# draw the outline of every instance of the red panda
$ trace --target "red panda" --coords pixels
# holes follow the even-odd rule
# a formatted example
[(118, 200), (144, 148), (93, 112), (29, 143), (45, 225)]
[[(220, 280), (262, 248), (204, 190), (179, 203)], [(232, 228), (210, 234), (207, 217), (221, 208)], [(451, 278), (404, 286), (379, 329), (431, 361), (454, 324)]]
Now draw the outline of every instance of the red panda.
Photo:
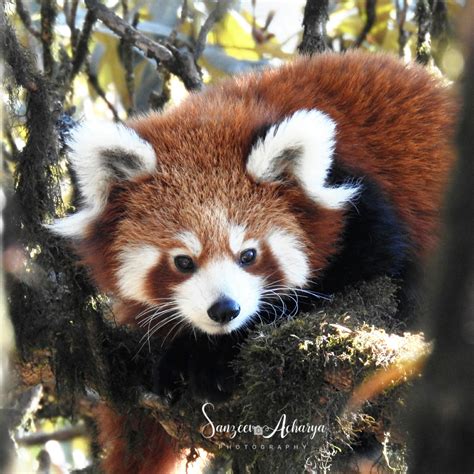
[[(243, 330), (288, 292), (330, 293), (351, 282), (386, 273), (407, 281), (413, 268), (423, 264), (436, 246), (441, 199), (453, 161), (452, 136), (456, 107), (448, 89), (418, 65), (406, 66), (390, 56), (352, 52), (299, 58), (283, 66), (233, 78), (188, 97), (182, 104), (161, 114), (152, 113), (130, 120), (126, 125), (109, 123), (84, 123), (75, 130), (71, 141), (71, 161), (83, 202), (79, 211), (52, 224), (52, 230), (72, 240), (100, 290), (113, 295), (120, 307), (117, 316), (120, 324), (143, 324), (162, 341), (172, 339), (168, 358), (157, 370), (156, 392), (165, 397), (175, 395), (176, 372), (190, 380), (197, 395), (205, 399), (227, 391), (228, 363), (234, 352), (226, 335)], [(107, 409), (103, 409), (101, 439), (110, 452), (103, 465), (108, 473), (167, 473), (176, 459), (172, 444), (155, 421), (146, 421), (147, 441), (142, 451), (128, 453), (120, 434), (124, 420)], [(223, 342), (210, 348), (193, 344), (192, 334), (214, 335)]]

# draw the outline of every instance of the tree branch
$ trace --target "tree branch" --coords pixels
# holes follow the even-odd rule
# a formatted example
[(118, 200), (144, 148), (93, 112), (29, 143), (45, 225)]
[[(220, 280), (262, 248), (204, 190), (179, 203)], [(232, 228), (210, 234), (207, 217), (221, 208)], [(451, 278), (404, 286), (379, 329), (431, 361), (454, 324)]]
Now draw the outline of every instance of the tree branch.
[(445, 0), (432, 0), (432, 26), (431, 30), (433, 37), (439, 37), (446, 33), (449, 29), (449, 25), (447, 3)]
[(75, 438), (84, 436), (88, 434), (87, 428), (82, 424), (62, 429), (50, 433), (42, 432), (37, 432), (15, 438), (16, 443), (23, 446), (29, 446), (42, 445), (51, 440), (60, 441), (62, 442), (71, 440)]
[(366, 13), (367, 17), (366, 22), (361, 32), (355, 42), (353, 47), (360, 47), (365, 40), (368, 34), (372, 28), (376, 20), (376, 0), (366, 0)]
[(16, 11), (24, 26), (35, 38), (40, 39), (42, 34), (36, 29), (33, 26), (30, 14), (23, 4), (22, 0), (16, 0)]
[(64, 6), (64, 10), (66, 21), (70, 30), (71, 38), (71, 48), (74, 53), (77, 44), (77, 40), (78, 30), (75, 25), (76, 19), (77, 11), (79, 0), (73, 0), (70, 6), (69, 1), (65, 0)]
[(211, 12), (205, 21), (199, 32), (198, 38), (197, 38), (194, 50), (194, 60), (197, 61), (202, 54), (204, 50), (206, 43), (207, 36), (210, 31), (215, 24), (222, 18), (228, 9), (232, 1), (233, 0), (223, 0), (217, 2), (216, 6)]
[[(471, 229), (474, 216), (474, 200), (472, 191), (474, 184), (474, 142), (472, 138), (474, 133), (474, 38), (472, 27), (474, 16), (474, 6), (472, 2), (465, 11), (466, 33), (465, 43), (466, 47), (463, 94), (459, 101), (462, 107), (457, 139), (459, 154), (448, 193), (444, 215), (444, 227), (440, 233), (443, 237), (435, 264), (431, 270), (432, 274), (426, 325), (429, 332), (435, 339), (434, 351), (429, 361), (420, 386), (411, 404), (410, 423), (412, 443), (409, 452), (413, 453), (408, 472), (418, 473), (439, 472), (471, 472), (474, 465), (474, 450), (466, 448), (465, 442), (474, 436), (474, 399), (472, 395), (474, 390), (474, 327), (473, 323), (474, 307), (473, 289), (474, 281), (474, 234)], [(426, 436), (434, 432), (437, 436)]]
[(328, 48), (326, 38), (326, 23), (329, 19), (328, 12), (328, 0), (307, 0), (304, 12), (303, 25), (304, 28), (302, 41), (298, 48), (300, 54), (309, 54), (320, 53), (324, 51)]
[(79, 71), (81, 67), (85, 60), (88, 53), (88, 44), (92, 33), (93, 27), (96, 21), (96, 16), (90, 9), (87, 13), (82, 30), (75, 49), (74, 60), (73, 58), (72, 69), (70, 79), (71, 82)]
[(202, 85), (202, 79), (191, 54), (187, 51), (179, 50), (171, 45), (162, 45), (152, 40), (141, 33), (126, 22), (109, 9), (96, 0), (85, 0), (87, 8), (93, 12), (108, 28), (122, 38), (126, 38), (134, 46), (144, 52), (145, 55), (164, 65), (169, 71), (181, 78), (185, 86), (189, 90), (200, 89)]
[(6, 23), (5, 17), (2, 15), (2, 26), (1, 31), (3, 51), (6, 63), (10, 68), (16, 82), (30, 92), (33, 93), (37, 92), (39, 87), (37, 82), (38, 82), (39, 73), (33, 65), (30, 57), (26, 51), (20, 46), (13, 30), (10, 24)]
[(31, 419), (41, 407), (41, 403), (44, 393), (43, 387), (40, 383), (36, 385), (28, 388), (24, 392), (16, 394), (16, 396), (7, 405), (2, 408), (1, 412), (2, 430), (5, 429), (11, 432), (26, 425), (29, 419)]
[[(407, 43), (409, 37), (409, 33), (405, 29), (405, 25), (408, 8), (408, 0), (396, 0), (396, 17), (398, 26), (399, 36), (398, 40), (399, 48), (399, 56), (403, 58), (404, 56), (405, 47)], [(403, 6), (400, 6), (400, 1), (403, 1)]]
[[(120, 46), (120, 58), (125, 70), (125, 80), (129, 102), (129, 106), (127, 111), (128, 115), (132, 115), (134, 111), (134, 79), (133, 56), (133, 46), (128, 39), (124, 37), (121, 39)], [(128, 0), (121, 0), (123, 17), (124, 21), (129, 21), (129, 13)], [(139, 17), (136, 15), (132, 23), (132, 27), (136, 28)]]
[(56, 4), (55, 0), (41, 0), (41, 40), (43, 48), (43, 66), (46, 75), (50, 76), (53, 74), (54, 66), (54, 59), (52, 51), (52, 47), (54, 35), (54, 26), (57, 14)]
[(86, 65), (86, 72), (88, 79), (90, 85), (91, 85), (98, 95), (105, 103), (113, 115), (115, 122), (121, 122), (120, 117), (116, 109), (112, 103), (107, 99), (105, 92), (100, 85), (97, 76), (92, 71), (89, 63), (87, 60)]
[(423, 65), (427, 65), (431, 57), (431, 40), (430, 35), (432, 24), (432, 14), (429, 2), (429, 0), (418, 0), (416, 7), (416, 20), (418, 24), (418, 33), (416, 53), (416, 61)]

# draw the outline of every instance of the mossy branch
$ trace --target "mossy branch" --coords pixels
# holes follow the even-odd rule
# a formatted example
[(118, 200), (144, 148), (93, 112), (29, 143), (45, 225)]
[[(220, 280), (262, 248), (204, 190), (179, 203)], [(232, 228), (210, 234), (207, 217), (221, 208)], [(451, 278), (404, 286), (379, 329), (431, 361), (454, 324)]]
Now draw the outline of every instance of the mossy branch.
[[(332, 301), (277, 326), (269, 325), (259, 326), (243, 345), (235, 367), (242, 379), (231, 401), (216, 406), (211, 415), (216, 423), (229, 424), (247, 423), (262, 426), (275, 424), (284, 412), (288, 418), (326, 427), (325, 431), (309, 442), (310, 452), (277, 453), (266, 451), (255, 453), (232, 451), (233, 459), (243, 467), (256, 464), (270, 468), (272, 472), (289, 472), (304, 461), (303, 456), (329, 456), (329, 446), (338, 447), (331, 456), (343, 465), (351, 450), (350, 444), (362, 434), (374, 436), (380, 441), (390, 432), (392, 451), (402, 450), (406, 439), (399, 415), (399, 408), (404, 399), (408, 381), (403, 378), (370, 393), (370, 402), (359, 396), (357, 406), (349, 406), (355, 394), (368, 394), (356, 388), (374, 372), (397, 365), (403, 368), (406, 360), (415, 360), (430, 349), (420, 334), (405, 333), (403, 327), (394, 317), (397, 309), (396, 286), (391, 280), (383, 278), (348, 290)], [(55, 375), (60, 378), (63, 389), (70, 390), (78, 380), (67, 383), (67, 364), (72, 361), (83, 370), (82, 387), (75, 387), (75, 393), (97, 393), (97, 399), (104, 400), (121, 412), (133, 411), (149, 419), (152, 415), (184, 447), (201, 447), (220, 456), (238, 443), (267, 443), (274, 440), (255, 439), (253, 434), (241, 435), (232, 441), (225, 432), (207, 440), (202, 434), (207, 420), (203, 417), (201, 404), (186, 392), (172, 408), (151, 392), (149, 383), (151, 370), (161, 356), (159, 345), (146, 353), (135, 353), (142, 335), (138, 330), (124, 329), (96, 318), (88, 320), (85, 341), (83, 331), (79, 326), (53, 357), (63, 367)], [(303, 436), (291, 436), (291, 443), (306, 442)], [(32, 382), (37, 383), (37, 378), (29, 376)]]

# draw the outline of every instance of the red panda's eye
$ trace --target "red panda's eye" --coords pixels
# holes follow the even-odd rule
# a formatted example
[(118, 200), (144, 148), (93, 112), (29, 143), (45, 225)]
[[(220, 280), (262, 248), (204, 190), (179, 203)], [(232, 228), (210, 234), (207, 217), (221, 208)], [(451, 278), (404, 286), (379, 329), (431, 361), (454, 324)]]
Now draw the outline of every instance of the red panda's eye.
[(174, 262), (177, 269), (180, 271), (184, 273), (190, 273), (194, 271), (195, 269), (195, 264), (191, 257), (183, 255), (179, 255), (174, 258)]
[(240, 258), (239, 260), (242, 265), (248, 265), (254, 262), (256, 258), (257, 252), (255, 249), (246, 249), (240, 254)]

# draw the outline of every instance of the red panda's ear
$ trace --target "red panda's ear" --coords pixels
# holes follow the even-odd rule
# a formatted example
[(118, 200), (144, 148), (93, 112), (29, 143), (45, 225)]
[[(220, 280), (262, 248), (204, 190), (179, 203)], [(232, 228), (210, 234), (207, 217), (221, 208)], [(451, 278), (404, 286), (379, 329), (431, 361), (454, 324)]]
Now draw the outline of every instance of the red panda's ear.
[(335, 187), (327, 185), (327, 180), (333, 161), (333, 154), (336, 141), (336, 124), (327, 114), (314, 110), (300, 110), (277, 124), (271, 126), (263, 137), (259, 138), (252, 148), (247, 161), (247, 172), (258, 182), (276, 181), (284, 171), (290, 172), (297, 180), (311, 199), (323, 206), (328, 208), (337, 209), (344, 207), (357, 193), (358, 187), (353, 184), (346, 184)]
[(106, 204), (111, 184), (118, 181), (130, 180), (142, 175), (152, 173), (156, 168), (157, 161), (152, 145), (140, 138), (134, 130), (124, 125), (110, 122), (86, 122), (81, 124), (73, 130), (68, 144), (70, 148), (69, 159), (76, 178), (82, 201), (82, 208), (79, 212), (56, 221), (49, 227), (53, 232), (68, 237), (81, 237), (85, 229), (99, 214)]

